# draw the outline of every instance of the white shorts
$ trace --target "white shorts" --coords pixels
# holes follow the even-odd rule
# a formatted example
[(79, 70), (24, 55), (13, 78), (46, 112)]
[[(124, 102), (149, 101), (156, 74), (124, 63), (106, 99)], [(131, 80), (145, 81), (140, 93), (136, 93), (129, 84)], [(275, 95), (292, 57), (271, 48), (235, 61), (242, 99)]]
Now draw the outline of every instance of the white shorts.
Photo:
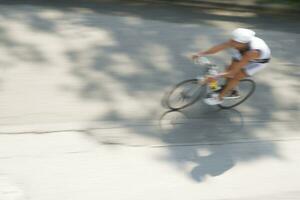
[[(259, 63), (251, 62), (249, 63), (243, 68), (246, 74), (250, 76), (252, 76), (259, 71), (263, 69), (267, 66), (267, 63)], [(232, 58), (233, 58), (233, 60), (239, 61), (241, 59), (241, 55), (239, 53), (235, 53)]]
[(244, 68), (245, 73), (250, 76), (252, 76), (259, 71), (263, 69), (267, 66), (267, 63), (251, 63), (247, 64)]

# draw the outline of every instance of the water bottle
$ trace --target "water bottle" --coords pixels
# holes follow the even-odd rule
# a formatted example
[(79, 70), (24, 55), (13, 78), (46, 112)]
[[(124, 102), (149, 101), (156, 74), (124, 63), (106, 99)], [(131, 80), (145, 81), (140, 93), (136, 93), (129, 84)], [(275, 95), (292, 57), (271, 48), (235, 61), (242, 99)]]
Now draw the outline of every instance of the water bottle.
[(216, 80), (214, 80), (210, 82), (209, 85), (211, 90), (214, 91), (220, 88), (218, 86), (218, 81)]
[[(209, 82), (209, 86), (212, 91), (218, 90), (219, 89), (218, 82), (215, 78), (214, 80), (213, 80)], [(217, 75), (218, 73), (219, 72), (215, 69), (213, 68), (209, 70), (209, 74), (213, 76)]]

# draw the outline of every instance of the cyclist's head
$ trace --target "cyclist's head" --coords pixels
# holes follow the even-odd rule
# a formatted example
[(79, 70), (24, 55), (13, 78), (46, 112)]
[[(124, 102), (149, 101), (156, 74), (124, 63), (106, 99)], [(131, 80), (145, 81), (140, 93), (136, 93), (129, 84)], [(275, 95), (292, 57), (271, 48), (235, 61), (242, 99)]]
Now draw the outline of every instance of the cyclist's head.
[(245, 44), (251, 42), (251, 41), (254, 37), (255, 36), (255, 32), (249, 29), (239, 28), (235, 29), (232, 33), (232, 35), (231, 39), (236, 42)]

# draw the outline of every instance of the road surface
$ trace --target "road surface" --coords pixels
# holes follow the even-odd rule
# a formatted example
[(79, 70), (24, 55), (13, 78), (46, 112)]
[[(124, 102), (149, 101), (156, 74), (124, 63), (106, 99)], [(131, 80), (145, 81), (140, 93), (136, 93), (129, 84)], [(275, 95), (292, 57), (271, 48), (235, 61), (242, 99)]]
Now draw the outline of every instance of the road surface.
[[(163, 199), (244, 200), (256, 199), (261, 200), (297, 200), (300, 195), (300, 159), (299, 96), (300, 59), (299, 55), (300, 37), (299, 23), (294, 17), (267, 15), (250, 11), (232, 9), (218, 10), (194, 7), (132, 1), (91, 3), (6, 3), (1, 0), (0, 11), (0, 120), (0, 200), (105, 199), (117, 200), (138, 199)], [(161, 104), (164, 93), (174, 84), (185, 79), (195, 77), (201, 70), (188, 59), (192, 53), (228, 39), (231, 31), (237, 27), (253, 28), (260, 37), (264, 38), (271, 48), (273, 57), (268, 68), (256, 76), (257, 90), (249, 100), (234, 110), (222, 110), (206, 106), (200, 102), (181, 112), (170, 112)], [(230, 51), (212, 57), (213, 61), (223, 67), (230, 62)]]

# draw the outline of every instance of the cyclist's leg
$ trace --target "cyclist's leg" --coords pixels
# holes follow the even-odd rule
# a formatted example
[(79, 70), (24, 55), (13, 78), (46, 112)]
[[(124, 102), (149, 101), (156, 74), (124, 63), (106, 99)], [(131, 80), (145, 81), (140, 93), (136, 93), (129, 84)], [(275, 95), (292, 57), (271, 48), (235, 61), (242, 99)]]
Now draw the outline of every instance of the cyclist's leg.
[(227, 93), (233, 89), (238, 85), (240, 80), (248, 76), (244, 71), (245, 70), (241, 70), (234, 78), (229, 79), (223, 90), (221, 91), (219, 95), (220, 99), (224, 99), (223, 98)]
[(240, 62), (238, 60), (234, 59), (232, 59), (231, 63), (226, 69), (226, 71), (228, 71), (232, 70), (232, 66), (233, 67), (235, 63)]
[[(228, 72), (233, 69), (233, 66), (238, 62), (240, 61), (236, 58), (232, 58), (232, 61), (230, 65), (226, 68), (225, 72)], [(233, 79), (231, 78), (225, 78), (225, 80), (224, 87), (225, 87), (230, 79)]]
[(223, 98), (225, 95), (226, 94), (238, 85), (240, 80), (247, 76), (247, 75), (243, 70), (239, 70), (241, 71), (237, 74), (236, 74), (234, 78), (230, 78), (225, 86), (221, 91), (219, 94), (213, 93), (211, 97), (204, 99), (205, 103), (207, 103), (209, 105), (214, 105), (219, 104), (223, 102)]
[(238, 85), (240, 80), (248, 76), (251, 76), (263, 69), (267, 66), (267, 64), (261, 63), (249, 63), (249, 64), (244, 67), (246, 68), (241, 69), (241, 71), (233, 78), (228, 80), (226, 84), (224, 89), (220, 92), (220, 98), (223, 99), (223, 98), (229, 91), (233, 89)]

